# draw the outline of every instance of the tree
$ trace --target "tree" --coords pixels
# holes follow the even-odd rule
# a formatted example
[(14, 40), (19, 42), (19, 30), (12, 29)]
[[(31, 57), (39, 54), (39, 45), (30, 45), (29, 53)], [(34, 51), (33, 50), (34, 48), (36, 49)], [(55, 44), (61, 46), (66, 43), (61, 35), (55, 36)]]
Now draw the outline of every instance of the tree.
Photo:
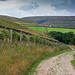
[(74, 46), (75, 44), (75, 35), (74, 35), (71, 42)]
[(53, 31), (48, 34), (50, 35), (57, 40), (66, 44), (71, 44), (75, 45), (75, 34), (73, 34), (73, 32), (64, 33)]

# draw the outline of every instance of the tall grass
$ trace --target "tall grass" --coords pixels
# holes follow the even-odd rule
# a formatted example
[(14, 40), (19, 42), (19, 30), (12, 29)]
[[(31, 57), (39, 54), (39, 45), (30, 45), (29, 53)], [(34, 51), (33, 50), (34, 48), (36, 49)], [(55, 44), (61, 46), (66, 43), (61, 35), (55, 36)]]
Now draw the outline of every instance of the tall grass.
[(9, 43), (0, 41), (0, 75), (27, 75), (27, 71), (28, 73), (29, 71), (30, 70), (32, 65), (40, 59), (46, 57), (44, 56), (49, 56), (49, 55), (58, 51), (62, 51), (68, 49), (69, 49), (69, 47), (65, 45), (60, 46), (62, 45), (60, 44), (56, 46), (49, 46), (51, 47), (47, 46), (39, 45), (31, 44), (27, 46), (26, 45), (25, 43), (21, 44), (19, 42), (15, 43), (15, 41), (11, 46)]
[(71, 61), (71, 62), (74, 67), (75, 70), (75, 55), (73, 55), (74, 59), (74, 60)]
[[(71, 60), (72, 66), (73, 64), (74, 68), (75, 70), (75, 54), (73, 55), (74, 59), (74, 60)], [(75, 49), (75, 46), (71, 46), (71, 47)]]

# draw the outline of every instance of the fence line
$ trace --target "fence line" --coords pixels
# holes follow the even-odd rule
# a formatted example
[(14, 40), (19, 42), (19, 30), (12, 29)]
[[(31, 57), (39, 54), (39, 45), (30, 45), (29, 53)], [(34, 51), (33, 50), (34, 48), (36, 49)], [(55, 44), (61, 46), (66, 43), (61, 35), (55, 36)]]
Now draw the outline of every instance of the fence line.
[[(30, 36), (33, 35), (33, 34), (26, 32), (23, 30), (11, 28), (2, 26), (0, 26), (0, 28), (4, 28), (10, 30), (10, 43), (11, 45), (13, 41), (12, 37), (14, 36), (12, 36), (13, 30), (20, 33), (20, 42), (22, 42), (22, 34), (24, 33), (28, 35), (28, 45), (30, 42)], [(51, 41), (57, 43), (59, 41), (50, 40), (52, 39), (45, 38), (41, 36), (38, 37), (43, 39), (41, 40), (43, 41), (38, 40), (38, 41), (40, 45), (42, 41), (42, 44), (44, 44), (43, 42), (45, 39), (45, 45), (49, 45), (49, 41), (50, 43)], [(34, 35), (34, 44), (36, 44), (36, 35)]]

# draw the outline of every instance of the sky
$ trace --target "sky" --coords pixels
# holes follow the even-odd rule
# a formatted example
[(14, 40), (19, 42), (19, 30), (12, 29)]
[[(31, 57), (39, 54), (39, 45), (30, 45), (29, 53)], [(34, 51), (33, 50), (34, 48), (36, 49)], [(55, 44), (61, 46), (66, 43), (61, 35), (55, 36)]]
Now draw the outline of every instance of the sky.
[(37, 16), (75, 16), (75, 0), (0, 0), (0, 15), (8, 15), (9, 16), (21, 18), (22, 17)]

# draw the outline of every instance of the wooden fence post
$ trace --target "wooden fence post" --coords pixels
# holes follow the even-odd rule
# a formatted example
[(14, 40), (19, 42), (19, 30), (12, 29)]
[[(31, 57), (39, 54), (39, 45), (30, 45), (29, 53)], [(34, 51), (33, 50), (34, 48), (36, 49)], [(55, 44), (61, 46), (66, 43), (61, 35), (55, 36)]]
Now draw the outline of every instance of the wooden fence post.
[(46, 45), (48, 45), (48, 40), (46, 40)]
[(47, 39), (47, 45), (49, 45), (49, 41)]
[(30, 42), (30, 34), (28, 34), (28, 45)]
[(47, 40), (45, 38), (45, 45), (47, 45)]
[(10, 31), (10, 44), (12, 44), (12, 28)]
[(43, 43), (43, 37), (42, 39), (42, 45)]
[(36, 36), (34, 36), (34, 44), (36, 44)]
[(40, 43), (40, 36), (39, 38), (39, 45)]
[(49, 40), (47, 40), (47, 44), (49, 47)]
[(48, 45), (50, 46), (50, 40)]
[(22, 42), (22, 32), (20, 32), (20, 42)]
[(40, 44), (42, 44), (42, 38), (40, 36)]

